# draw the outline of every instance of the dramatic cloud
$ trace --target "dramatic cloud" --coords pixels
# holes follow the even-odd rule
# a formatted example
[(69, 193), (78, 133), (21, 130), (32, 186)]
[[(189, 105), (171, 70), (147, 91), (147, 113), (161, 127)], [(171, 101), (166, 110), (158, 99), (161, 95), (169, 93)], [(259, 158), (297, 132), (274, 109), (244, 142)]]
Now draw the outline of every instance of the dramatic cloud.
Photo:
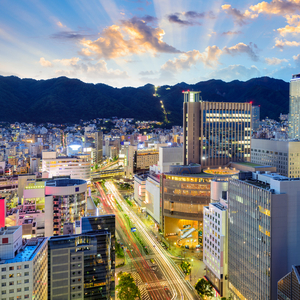
[(52, 63), (49, 61), (45, 60), (44, 56), (43, 58), (42, 56), (39, 61), (39, 64), (40, 62), (41, 66), (46, 67), (52, 67)]
[(226, 5), (222, 5), (221, 7), (226, 13), (232, 17), (233, 17), (235, 23), (239, 25), (243, 25), (247, 24), (250, 20), (257, 17), (259, 15), (255, 14), (254, 14), (247, 10), (243, 13), (239, 10), (235, 8), (228, 4), (224, 4)]
[(285, 46), (292, 47), (296, 47), (300, 46), (300, 42), (293, 41), (283, 40), (285, 41), (277, 39), (275, 41), (275, 46), (272, 48), (276, 47), (280, 48), (282, 50)]
[(68, 59), (56, 59), (52, 62), (57, 62), (65, 66), (72, 66), (77, 65), (77, 64), (80, 59), (81, 58), (75, 57)]
[(197, 50), (189, 51), (180, 55), (179, 58), (175, 58), (174, 60), (168, 60), (161, 68), (161, 70), (175, 73), (179, 71), (180, 70), (188, 70), (192, 67), (191, 66), (195, 65), (199, 62), (203, 62), (206, 66), (211, 67), (215, 66), (218, 62), (218, 57), (221, 55), (222, 51), (216, 46), (211, 46), (207, 47), (203, 53), (202, 53)]
[(253, 12), (265, 14), (269, 14), (280, 15), (284, 16), (287, 14), (294, 14), (295, 12), (300, 10), (300, 1), (298, 0), (273, 0), (269, 3), (265, 1), (264, 1), (255, 5), (250, 6), (250, 8)]
[(227, 47), (227, 46), (223, 48), (223, 53), (226, 54), (233, 56), (244, 53), (248, 55), (253, 61), (258, 61), (258, 56), (255, 52), (257, 51), (257, 47), (256, 44), (249, 43), (251, 44), (247, 45), (243, 43), (239, 43), (234, 46), (230, 47)]
[(161, 28), (156, 28), (148, 25), (149, 21), (153, 22), (155, 18), (148, 16), (141, 18), (134, 17), (125, 21), (121, 21), (120, 25), (113, 25), (104, 29), (101, 34), (101, 37), (94, 41), (85, 39), (85, 38), (81, 40), (81, 44), (85, 47), (82, 53), (87, 49), (99, 58), (110, 59), (135, 54), (139, 54), (147, 52), (150, 52), (154, 54), (159, 53), (180, 53), (182, 52), (162, 41), (165, 33)]
[(227, 67), (219, 70), (213, 71), (213, 72), (209, 74), (208, 78), (221, 79), (226, 81), (230, 81), (238, 79), (244, 81), (248, 80), (252, 78), (259, 77), (261, 76), (260, 72), (257, 68), (256, 66), (251, 66), (251, 68), (247, 68), (241, 65), (231, 65)]
[(300, 21), (299, 24), (297, 26), (293, 26), (287, 25), (285, 27), (277, 29), (277, 30), (280, 34), (280, 35), (284, 36), (290, 33), (295, 35), (300, 33)]
[(215, 16), (212, 11), (205, 13), (199, 13), (195, 11), (189, 11), (187, 12), (177, 13), (171, 14), (167, 16), (168, 20), (172, 23), (176, 23), (180, 25), (190, 26), (199, 25), (203, 25), (199, 22), (195, 20), (197, 19), (201, 19), (206, 17), (211, 18), (215, 18)]
[(220, 35), (235, 35), (242, 34), (242, 32), (240, 31), (226, 31), (228, 32), (224, 32)]
[(283, 62), (288, 62), (288, 60), (286, 59), (281, 59), (274, 57), (272, 58), (265, 58), (265, 62), (269, 65), (278, 65), (282, 63)]

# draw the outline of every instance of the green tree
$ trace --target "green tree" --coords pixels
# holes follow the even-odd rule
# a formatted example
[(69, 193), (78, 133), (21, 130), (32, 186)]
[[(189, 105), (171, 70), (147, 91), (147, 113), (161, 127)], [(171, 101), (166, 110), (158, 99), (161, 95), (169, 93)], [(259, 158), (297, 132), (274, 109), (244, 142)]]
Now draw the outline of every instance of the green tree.
[(186, 261), (182, 261), (181, 266), (182, 269), (185, 274), (188, 275), (191, 273), (191, 265), (190, 263)]
[(198, 294), (202, 297), (212, 297), (213, 295), (213, 288), (211, 284), (203, 278), (202, 278), (198, 280), (195, 286), (195, 288)]
[(119, 283), (116, 287), (116, 289), (118, 292), (118, 299), (123, 300), (135, 300), (136, 298), (141, 299), (141, 295), (139, 290), (137, 286), (134, 281), (133, 276), (132, 278), (131, 274), (125, 272), (120, 276)]

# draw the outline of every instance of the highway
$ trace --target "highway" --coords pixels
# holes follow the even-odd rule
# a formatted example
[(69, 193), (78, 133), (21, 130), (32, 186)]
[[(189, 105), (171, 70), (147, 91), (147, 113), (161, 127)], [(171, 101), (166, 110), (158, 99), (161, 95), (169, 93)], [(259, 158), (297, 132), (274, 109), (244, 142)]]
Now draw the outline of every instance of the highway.
[[(143, 287), (147, 292), (142, 299), (150, 299), (161, 300), (170, 299), (174, 300), (185, 299), (200, 299), (189, 282), (185, 280), (184, 276), (177, 266), (172, 260), (153, 235), (149, 231), (145, 225), (131, 209), (125, 201), (112, 181), (107, 181), (105, 185), (107, 192), (106, 194), (100, 184), (96, 182), (96, 186), (101, 196), (100, 198), (104, 209), (106, 213), (114, 213), (116, 216), (116, 227), (117, 233), (123, 243), (127, 248), (126, 252), (136, 272), (138, 273), (142, 282), (139, 288)], [(130, 229), (132, 226), (136, 227), (137, 234), (146, 246), (149, 253), (146, 255), (144, 250), (137, 239), (132, 233)], [(150, 261), (152, 257), (152, 262)]]

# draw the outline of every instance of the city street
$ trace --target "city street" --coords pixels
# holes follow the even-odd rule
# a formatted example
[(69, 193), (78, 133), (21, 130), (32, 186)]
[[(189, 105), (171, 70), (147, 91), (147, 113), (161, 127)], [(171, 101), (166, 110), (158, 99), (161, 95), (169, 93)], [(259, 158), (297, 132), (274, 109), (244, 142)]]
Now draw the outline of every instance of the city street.
[[(174, 261), (169, 257), (173, 255), (163, 248), (149, 229), (140, 219), (129, 205), (125, 201), (112, 181), (110, 181), (105, 184), (106, 193), (99, 183), (96, 183), (96, 186), (99, 191), (103, 209), (107, 213), (114, 213), (116, 216), (116, 223), (117, 236), (119, 240), (126, 248), (126, 258), (127, 264), (123, 267), (117, 270), (117, 272), (125, 270), (128, 272), (133, 272), (132, 276), (136, 277), (136, 281), (140, 282), (139, 287), (142, 293), (143, 299), (200, 299), (194, 290), (189, 281), (186, 281), (182, 272)], [(136, 231), (135, 236), (131, 231), (134, 227)], [(195, 260), (195, 271), (198, 265)], [(142, 240), (143, 247), (140, 242)]]

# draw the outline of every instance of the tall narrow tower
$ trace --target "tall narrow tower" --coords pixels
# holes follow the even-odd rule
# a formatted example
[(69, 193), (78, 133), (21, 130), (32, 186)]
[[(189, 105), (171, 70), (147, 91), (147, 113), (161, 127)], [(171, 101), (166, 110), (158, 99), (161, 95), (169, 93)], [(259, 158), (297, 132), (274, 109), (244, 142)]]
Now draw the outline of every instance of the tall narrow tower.
[(299, 118), (300, 110), (300, 74), (295, 74), (297, 75), (293, 75), (290, 84), (289, 106), (289, 138), (294, 139), (300, 139), (300, 116)]

